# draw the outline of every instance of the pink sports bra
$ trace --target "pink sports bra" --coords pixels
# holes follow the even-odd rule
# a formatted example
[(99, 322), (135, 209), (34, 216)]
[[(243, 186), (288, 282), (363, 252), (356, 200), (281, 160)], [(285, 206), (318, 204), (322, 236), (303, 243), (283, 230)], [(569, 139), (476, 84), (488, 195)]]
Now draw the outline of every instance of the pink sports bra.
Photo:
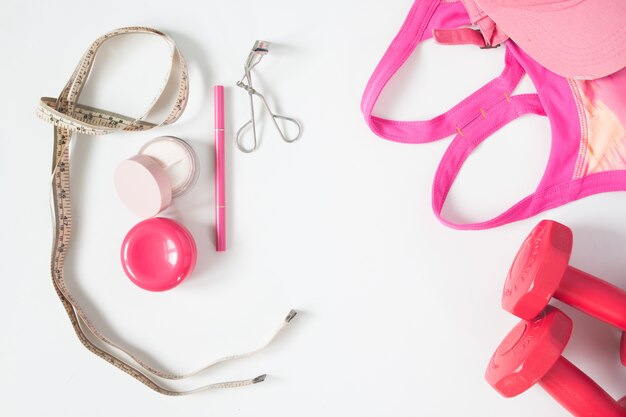
[[(454, 36), (454, 29), (471, 24), (468, 14), (461, 0), (415, 0), (408, 16), (369, 80), (362, 99), (361, 109), (371, 130), (382, 138), (403, 143), (426, 143), (456, 134), (440, 162), (433, 183), (432, 204), (434, 212), (442, 223), (455, 229), (482, 229), (494, 227), (533, 216), (541, 212), (596, 193), (626, 189), (626, 68), (604, 78), (584, 81), (564, 78), (542, 67), (510, 40), (506, 40), (505, 66), (502, 74), (444, 113), (428, 121), (397, 121), (374, 116), (372, 112), (379, 95), (394, 73), (401, 67), (418, 43), (433, 36), (433, 30), (440, 29), (447, 36)], [(458, 173), (465, 161), (475, 148), (491, 134), (514, 119), (529, 113), (548, 116), (552, 133), (551, 151), (546, 169), (536, 190), (501, 214), (487, 221), (461, 224), (443, 218), (441, 214), (444, 203)], [(526, 72), (539, 93), (510, 95)]]

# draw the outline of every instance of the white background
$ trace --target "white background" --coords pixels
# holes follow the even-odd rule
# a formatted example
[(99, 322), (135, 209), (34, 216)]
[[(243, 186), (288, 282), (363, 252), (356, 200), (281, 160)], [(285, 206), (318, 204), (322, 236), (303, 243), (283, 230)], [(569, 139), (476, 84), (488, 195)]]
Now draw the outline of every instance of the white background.
[[(5, 289), (0, 308), (0, 416), (173, 416), (484, 416), (568, 415), (537, 386), (515, 399), (504, 399), (484, 381), (484, 370), (496, 345), (518, 320), (500, 308), (500, 290), (509, 265), (523, 239), (540, 218), (554, 218), (572, 227), (575, 237), (572, 264), (626, 287), (626, 193), (614, 193), (591, 197), (522, 222), (487, 231), (459, 232), (440, 226), (430, 209), (431, 180), (449, 139), (427, 145), (403, 145), (382, 140), (367, 129), (358, 106), (368, 78), (407, 14), (411, 1), (190, 1), (24, 2), (3, 0), (0, 9), (0, 166), (2, 182), (0, 272)], [(181, 398), (162, 397), (87, 351), (76, 338), (52, 286), (49, 270), (51, 227), (49, 203), (52, 128), (34, 117), (39, 96), (57, 96), (89, 43), (112, 28), (141, 24), (166, 31), (178, 44), (190, 65), (190, 102), (181, 120), (172, 126), (142, 133), (76, 138), (72, 166), (75, 235), (69, 253), (67, 275), (70, 287), (103, 333), (169, 371), (186, 372), (220, 356), (253, 349), (264, 340), (292, 307), (301, 311), (289, 328), (265, 351), (249, 359), (223, 364), (199, 377), (169, 385), (177, 389), (268, 373), (267, 382), (246, 388), (212, 391)], [(116, 197), (112, 177), (115, 166), (154, 136), (172, 134), (188, 140), (199, 154), (201, 170), (197, 186), (162, 215), (184, 222), (196, 239), (200, 257), (194, 275), (172, 291), (154, 294), (138, 289), (124, 275), (117, 257), (123, 236), (138, 220)], [(547, 120), (528, 116), (512, 123), (481, 145), (466, 165), (452, 191), (445, 211), (451, 218), (477, 221), (491, 217), (532, 191), (540, 179), (551, 146)], [(483, 51), (473, 47), (442, 47), (430, 41), (420, 47), (385, 90), (376, 113), (399, 118), (425, 118), (440, 114), (501, 71), (504, 48)], [(138, 114), (151, 98), (167, 65), (167, 53), (157, 38), (124, 37), (104, 48), (81, 101), (116, 112)], [(233, 133), (248, 117), (246, 94), (234, 86), (255, 38), (275, 43), (257, 70), (257, 86), (280, 112), (300, 118), (305, 132), (299, 143), (284, 144), (264, 118), (261, 149), (246, 156), (233, 147)], [(626, 371), (618, 365), (618, 331), (556, 302), (573, 318), (576, 330), (564, 354), (616, 398), (625, 394)], [(228, 144), (228, 252), (216, 254), (213, 241), (212, 84), (226, 84)]]

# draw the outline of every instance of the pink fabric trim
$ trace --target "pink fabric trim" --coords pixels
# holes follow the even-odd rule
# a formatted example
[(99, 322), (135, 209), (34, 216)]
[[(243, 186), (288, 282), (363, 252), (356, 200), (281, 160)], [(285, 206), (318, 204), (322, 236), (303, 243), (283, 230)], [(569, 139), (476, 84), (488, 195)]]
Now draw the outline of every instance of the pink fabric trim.
[(559, 207), (570, 202), (584, 198), (599, 193), (619, 191), (626, 191), (626, 171), (610, 171), (593, 174), (576, 180), (571, 180), (531, 194), (500, 215), (488, 221), (476, 223), (458, 224), (442, 218), (440, 213), (436, 215), (442, 223), (452, 228), (460, 230), (479, 230), (496, 227), (531, 217), (544, 211)]
[(574, 172), (573, 179), (577, 179), (582, 177), (584, 173), (584, 164), (587, 153), (588, 139), (588, 134), (587, 123), (580, 93), (573, 80), (568, 80), (568, 84), (574, 97), (577, 109), (577, 113), (579, 118), (579, 123), (581, 127), (581, 143), (579, 150)]
[(471, 44), (482, 48), (486, 47), (485, 40), (480, 31), (469, 28), (460, 28), (456, 29), (433, 29), (433, 36), (437, 43), (444, 45), (466, 45)]

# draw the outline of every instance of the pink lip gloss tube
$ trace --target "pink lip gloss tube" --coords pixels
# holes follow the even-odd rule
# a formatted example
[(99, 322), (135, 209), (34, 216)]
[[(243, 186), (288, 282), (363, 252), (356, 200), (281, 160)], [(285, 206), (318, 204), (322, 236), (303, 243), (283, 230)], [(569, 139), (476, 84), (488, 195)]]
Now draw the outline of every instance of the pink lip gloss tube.
[(221, 84), (214, 86), (214, 114), (215, 136), (215, 212), (216, 238), (216, 251), (226, 251), (226, 226), (225, 213), (226, 209), (225, 196), (225, 184), (224, 129), (224, 88)]

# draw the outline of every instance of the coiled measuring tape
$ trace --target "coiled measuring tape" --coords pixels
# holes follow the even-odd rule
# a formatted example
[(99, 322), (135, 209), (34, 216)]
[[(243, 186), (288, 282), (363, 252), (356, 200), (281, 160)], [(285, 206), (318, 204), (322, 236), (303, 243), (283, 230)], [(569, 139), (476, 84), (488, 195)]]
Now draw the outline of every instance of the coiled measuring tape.
[[(169, 380), (183, 379), (197, 374), (219, 363), (251, 355), (267, 347), (296, 314), (295, 309), (289, 312), (273, 335), (259, 348), (249, 352), (225, 357), (215, 360), (198, 370), (183, 374), (176, 374), (157, 369), (133, 353), (112, 341), (101, 333), (89, 319), (66, 285), (64, 273), (64, 263), (72, 233), (72, 211), (70, 193), (70, 144), (74, 133), (97, 135), (120, 131), (142, 131), (173, 123), (180, 117), (187, 103), (189, 89), (187, 68), (184, 58), (171, 38), (164, 33), (147, 27), (125, 27), (108, 32), (94, 41), (82, 57), (72, 75), (57, 99), (46, 97), (41, 98), (37, 113), (38, 117), (54, 125), (54, 140), (52, 166), (52, 194), (54, 234), (51, 261), (51, 271), (54, 288), (65, 309), (78, 338), (87, 349), (159, 393), (167, 395), (182, 395), (215, 388), (224, 388), (244, 386), (262, 382), (265, 378), (265, 374), (250, 379), (210, 384), (186, 391), (179, 391), (167, 388), (156, 382), (150, 375)], [(150, 104), (147, 111), (138, 119), (79, 104), (78, 100), (94, 62), (96, 54), (103, 43), (114, 37), (128, 34), (145, 34), (156, 35), (166, 42), (170, 51), (171, 65), (159, 91)], [(145, 120), (162, 95), (175, 67), (179, 75), (177, 96), (170, 112), (162, 123), (156, 124)], [(86, 331), (101, 342), (131, 360), (124, 359), (99, 347), (88, 338)]]

